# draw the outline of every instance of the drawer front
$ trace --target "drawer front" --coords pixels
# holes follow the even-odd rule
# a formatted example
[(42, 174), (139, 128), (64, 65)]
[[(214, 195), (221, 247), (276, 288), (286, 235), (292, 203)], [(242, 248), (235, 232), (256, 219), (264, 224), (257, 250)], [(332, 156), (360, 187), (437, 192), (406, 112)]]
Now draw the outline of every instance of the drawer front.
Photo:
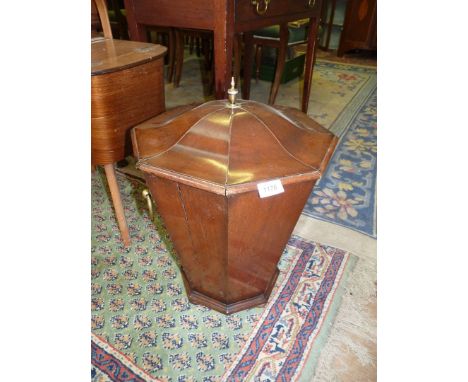
[(212, 29), (214, 24), (213, 6), (213, 2), (218, 0), (127, 0), (126, 5), (133, 8), (137, 23), (147, 25), (173, 27), (203, 29)]
[[(236, 23), (241, 29), (246, 30), (250, 29), (249, 26), (257, 27), (274, 23), (279, 23), (287, 21), (291, 21), (303, 18), (315, 17), (319, 17), (320, 13), (322, 0), (270, 0), (266, 6), (268, 0), (241, 0), (237, 0), (235, 5), (236, 9)], [(253, 4), (254, 1), (258, 4)]]

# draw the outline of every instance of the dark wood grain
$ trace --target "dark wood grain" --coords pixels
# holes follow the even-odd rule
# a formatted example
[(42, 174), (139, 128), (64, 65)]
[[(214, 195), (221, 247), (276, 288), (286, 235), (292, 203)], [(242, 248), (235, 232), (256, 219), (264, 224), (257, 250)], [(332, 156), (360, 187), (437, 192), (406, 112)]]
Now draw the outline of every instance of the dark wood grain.
[(308, 7), (308, 0), (282, 0), (280, 1), (272, 0), (269, 5), (267, 10), (264, 14), (260, 15), (256, 13), (255, 7), (251, 4), (251, 0), (239, 0), (235, 2), (236, 27), (235, 31), (238, 32), (255, 29), (259, 29), (268, 26), (311, 17), (320, 17), (321, 6), (322, 0), (317, 0), (312, 7)]
[(341, 37), (337, 55), (341, 56), (346, 52), (353, 49), (372, 50), (377, 50), (377, 0), (349, 0), (346, 11), (343, 30)]
[(256, 190), (234, 195), (228, 198), (228, 229), (226, 237), (228, 244), (228, 259), (227, 268), (228, 272), (227, 303), (230, 304), (264, 294), (272, 278), (275, 274), (277, 264), (290, 237), (315, 182), (314, 179), (284, 186), (285, 193), (261, 199)]
[[(190, 302), (203, 304), (226, 314), (266, 303), (278, 275), (277, 263), (316, 181), (320, 178), (336, 145), (337, 137), (299, 111), (285, 107), (275, 108), (255, 102), (239, 100), (233, 109), (224, 101), (212, 101), (196, 107), (180, 107), (149, 120), (132, 129), (132, 139), (138, 167), (145, 173), (147, 183), (180, 259), (184, 281)], [(259, 198), (257, 184), (272, 179), (280, 179), (284, 189), (283, 193), (265, 198)]]

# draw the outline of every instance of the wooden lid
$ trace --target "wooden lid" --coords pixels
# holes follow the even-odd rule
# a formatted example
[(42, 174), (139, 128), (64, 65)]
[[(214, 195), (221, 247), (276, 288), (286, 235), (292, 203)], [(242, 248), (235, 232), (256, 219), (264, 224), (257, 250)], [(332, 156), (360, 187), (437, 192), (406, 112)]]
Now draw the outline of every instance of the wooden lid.
[(134, 151), (138, 159), (137, 167), (143, 171), (218, 193), (226, 194), (246, 191), (255, 188), (258, 182), (272, 179), (281, 178), (284, 185), (306, 179), (316, 179), (320, 177), (335, 147), (337, 138), (330, 132), (298, 110), (285, 107), (273, 107), (252, 101), (239, 100), (235, 105), (230, 105), (225, 99), (205, 103), (196, 107), (190, 105), (177, 108), (151, 119), (136, 127), (132, 132)]
[(96, 38), (91, 41), (91, 75), (95, 75), (113, 72), (139, 65), (158, 58), (164, 55), (167, 49), (161, 45), (123, 40), (100, 38)]

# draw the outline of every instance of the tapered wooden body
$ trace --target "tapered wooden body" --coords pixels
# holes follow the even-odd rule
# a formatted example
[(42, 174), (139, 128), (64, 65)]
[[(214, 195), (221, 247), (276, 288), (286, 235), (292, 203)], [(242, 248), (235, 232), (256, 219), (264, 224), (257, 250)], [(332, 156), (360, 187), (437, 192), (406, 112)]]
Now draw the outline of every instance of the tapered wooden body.
[[(273, 108), (256, 102), (239, 100), (233, 108), (225, 101), (212, 101), (197, 107), (185, 106), (160, 115), (136, 127), (132, 132), (134, 152), (139, 160), (137, 165), (145, 174), (146, 180), (181, 262), (182, 270), (189, 299), (227, 314), (266, 303), (278, 275), (277, 263), (316, 181), (320, 176), (335, 147), (336, 137), (300, 112), (289, 108)], [(259, 196), (257, 185), (273, 179), (280, 180), (285, 192), (263, 198)]]
[(163, 74), (163, 57), (167, 49), (159, 45), (110, 39), (103, 39), (92, 42), (91, 103), (91, 139), (92, 163), (101, 165), (113, 163), (124, 158), (126, 145), (130, 150), (131, 145), (128, 135), (129, 130), (137, 124), (147, 119), (159, 114), (165, 110)]

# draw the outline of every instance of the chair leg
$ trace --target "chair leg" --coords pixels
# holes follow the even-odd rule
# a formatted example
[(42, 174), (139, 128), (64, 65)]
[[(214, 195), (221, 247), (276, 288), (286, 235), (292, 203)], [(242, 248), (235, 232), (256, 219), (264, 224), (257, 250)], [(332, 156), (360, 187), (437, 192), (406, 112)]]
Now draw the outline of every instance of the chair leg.
[(242, 89), (242, 98), (248, 100), (250, 97), (250, 86), (252, 73), (253, 59), (253, 32), (244, 32), (244, 58), (243, 73), (244, 79)]
[(280, 37), (276, 68), (275, 72), (274, 81), (271, 88), (269, 100), (269, 104), (271, 105), (275, 103), (276, 98), (279, 88), (284, 69), (288, 44), (289, 32), (287, 24), (280, 24)]
[(182, 30), (180, 29), (176, 29), (175, 31), (176, 45), (176, 55), (175, 59), (176, 63), (175, 76), (174, 83), (174, 87), (178, 87), (179, 86), (181, 77), (184, 57), (184, 34)]
[(169, 83), (173, 81), (174, 77), (175, 63), (176, 47), (175, 34), (174, 30), (171, 28), (168, 33), (168, 45), (169, 53), (168, 51), (169, 56), (168, 69), (168, 81)]
[(317, 18), (311, 18), (309, 23), (308, 40), (304, 73), (304, 83), (302, 101), (302, 112), (307, 113), (308, 109), (313, 71), (314, 64), (316, 52), (318, 22)]
[(258, 83), (259, 79), (260, 70), (261, 62), (262, 50), (262, 46), (261, 44), (257, 44), (256, 46), (255, 59), (255, 71), (256, 83)]
[(192, 55), (194, 50), (194, 41), (195, 39), (193, 35), (190, 35), (188, 39), (189, 39), (189, 54)]
[(201, 56), (201, 48), (200, 37), (196, 36), (198, 37), (195, 37), (195, 46), (196, 56), (199, 57)]
[(209, 44), (210, 50), (210, 64), (211, 72), (209, 78), (208, 89), (208, 93), (213, 95), (214, 91), (215, 76), (215, 72), (214, 47), (214, 42), (213, 38), (210, 38)]
[(204, 66), (206, 71), (208, 71), (211, 69), (210, 54), (210, 38), (205, 36), (205, 37), (202, 38), (201, 42), (202, 50), (204, 58)]
[(114, 164), (105, 164), (104, 167), (106, 175), (110, 190), (115, 212), (121, 235), (124, 244), (127, 248), (130, 244), (130, 237), (128, 228), (124, 213), (120, 192), (117, 182), (115, 173)]

